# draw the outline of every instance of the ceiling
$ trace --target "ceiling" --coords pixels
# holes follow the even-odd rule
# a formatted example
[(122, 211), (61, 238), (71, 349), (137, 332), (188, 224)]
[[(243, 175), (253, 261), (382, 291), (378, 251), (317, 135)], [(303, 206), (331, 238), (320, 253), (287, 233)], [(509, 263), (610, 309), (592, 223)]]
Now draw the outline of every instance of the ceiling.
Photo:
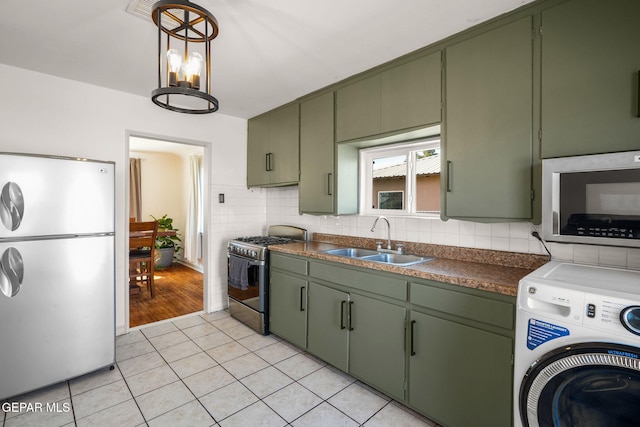
[[(207, 9), (216, 16), (221, 32), (212, 45), (212, 93), (220, 102), (220, 114), (249, 118), (316, 90), (435, 42), (491, 18), (526, 4), (533, 0), (325, 0), (319, 1), (283, 0), (195, 0), (197, 4)], [(157, 31), (151, 19), (144, 19), (126, 12), (131, 0), (109, 0), (97, 2), (85, 0), (2, 0), (0, 19), (0, 62), (18, 67), (147, 97), (157, 85)]]

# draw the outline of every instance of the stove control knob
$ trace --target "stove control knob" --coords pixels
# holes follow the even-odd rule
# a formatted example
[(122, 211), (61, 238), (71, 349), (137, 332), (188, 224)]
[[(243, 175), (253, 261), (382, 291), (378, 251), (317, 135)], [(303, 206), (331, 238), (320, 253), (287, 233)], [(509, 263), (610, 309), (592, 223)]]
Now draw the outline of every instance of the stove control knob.
[(251, 251), (250, 255), (254, 258), (256, 257), (257, 253), (256, 251)]

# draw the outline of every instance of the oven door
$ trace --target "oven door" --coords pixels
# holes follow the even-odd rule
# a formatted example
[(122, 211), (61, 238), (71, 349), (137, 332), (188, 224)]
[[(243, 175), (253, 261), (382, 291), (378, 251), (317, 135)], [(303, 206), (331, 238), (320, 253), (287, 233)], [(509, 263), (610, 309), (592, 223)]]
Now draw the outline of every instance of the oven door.
[(599, 427), (603, 426), (618, 427), (638, 426), (640, 419), (640, 375), (639, 348), (616, 344), (600, 343), (585, 343), (565, 347), (546, 354), (528, 370), (520, 390), (520, 414), (524, 427)]
[(229, 297), (261, 313), (265, 313), (266, 297), (266, 265), (265, 261), (259, 261), (246, 258), (233, 254), (228, 254), (228, 293)]

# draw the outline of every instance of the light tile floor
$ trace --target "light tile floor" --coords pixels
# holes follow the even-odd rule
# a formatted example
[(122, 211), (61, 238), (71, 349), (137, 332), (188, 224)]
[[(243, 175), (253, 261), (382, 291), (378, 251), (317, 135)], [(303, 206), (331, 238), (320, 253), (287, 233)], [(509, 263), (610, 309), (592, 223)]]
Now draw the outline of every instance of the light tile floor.
[(223, 312), (185, 317), (174, 321), (151, 325), (117, 337), (116, 366), (114, 370), (105, 369), (15, 398), (9, 401), (32, 405), (21, 411), (14, 411), (5, 401), (0, 414), (0, 427), (29, 426), (189, 426), (254, 427), (258, 426), (329, 427), (416, 427), (436, 425), (418, 414), (273, 335), (261, 336)]

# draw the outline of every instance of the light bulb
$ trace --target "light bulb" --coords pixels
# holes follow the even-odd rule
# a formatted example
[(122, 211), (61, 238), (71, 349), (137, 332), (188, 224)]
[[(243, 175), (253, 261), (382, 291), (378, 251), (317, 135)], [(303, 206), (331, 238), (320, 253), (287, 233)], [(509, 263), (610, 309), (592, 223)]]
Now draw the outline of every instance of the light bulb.
[(178, 73), (180, 70), (182, 62), (182, 57), (180, 53), (175, 49), (169, 49), (167, 52), (168, 76), (168, 86), (178, 86)]
[(190, 52), (189, 57), (184, 69), (185, 79), (191, 83), (192, 88), (199, 89), (200, 85), (200, 74), (201, 74), (203, 58), (201, 54), (197, 52)]

